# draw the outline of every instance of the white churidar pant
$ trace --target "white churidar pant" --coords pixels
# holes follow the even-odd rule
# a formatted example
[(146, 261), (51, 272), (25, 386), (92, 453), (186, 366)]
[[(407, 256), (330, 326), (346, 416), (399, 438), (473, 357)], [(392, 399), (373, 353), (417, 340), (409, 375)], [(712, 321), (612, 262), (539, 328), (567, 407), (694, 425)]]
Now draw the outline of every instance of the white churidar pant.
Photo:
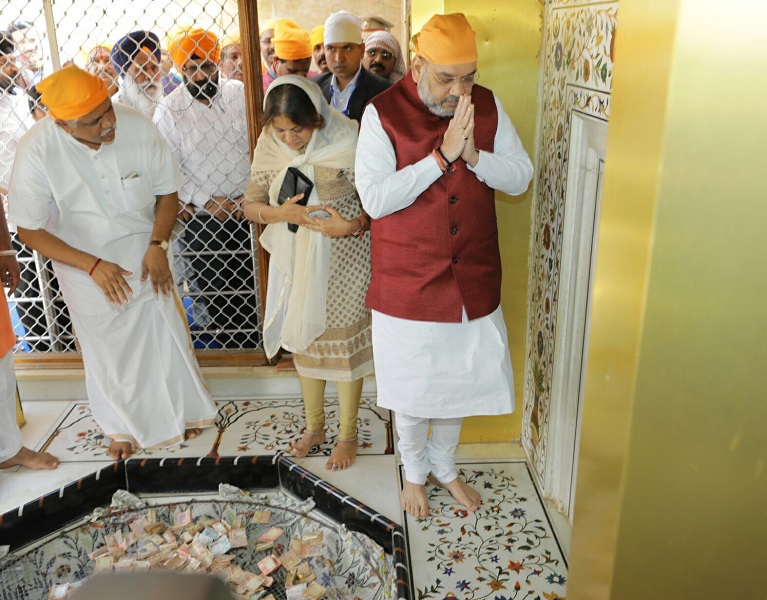
[[(421, 485), (425, 484), (428, 474), (432, 473), (443, 485), (455, 479), (458, 475), (454, 458), (459, 439), (463, 418), (445, 419), (427, 419), (415, 417), (399, 412), (395, 416), (395, 423), (399, 439), (398, 445), (405, 473), (405, 479), (412, 483)], [(430, 426), (433, 434), (427, 436)]]

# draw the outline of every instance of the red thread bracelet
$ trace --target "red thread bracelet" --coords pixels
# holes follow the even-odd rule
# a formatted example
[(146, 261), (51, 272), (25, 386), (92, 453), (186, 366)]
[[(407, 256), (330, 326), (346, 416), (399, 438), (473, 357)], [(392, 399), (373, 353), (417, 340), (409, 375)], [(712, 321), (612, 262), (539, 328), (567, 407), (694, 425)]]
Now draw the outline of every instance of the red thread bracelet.
[(101, 258), (98, 258), (91, 268), (89, 272), (88, 273), (89, 276), (92, 276), (95, 270), (102, 260)]
[(447, 172), (447, 168), (444, 161), (442, 157), (437, 151), (435, 148), (432, 153), (432, 157), (434, 158), (443, 174)]

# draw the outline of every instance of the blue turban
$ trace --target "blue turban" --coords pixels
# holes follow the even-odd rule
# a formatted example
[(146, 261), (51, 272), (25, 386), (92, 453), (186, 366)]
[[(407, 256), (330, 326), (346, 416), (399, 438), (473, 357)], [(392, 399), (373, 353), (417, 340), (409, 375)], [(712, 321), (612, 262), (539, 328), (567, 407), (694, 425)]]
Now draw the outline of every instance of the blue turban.
[(142, 48), (146, 48), (150, 53), (154, 55), (159, 62), (161, 59), (160, 42), (159, 38), (155, 33), (141, 30), (130, 33), (120, 39), (112, 48), (110, 57), (113, 65), (122, 78), (124, 77), (129, 67)]

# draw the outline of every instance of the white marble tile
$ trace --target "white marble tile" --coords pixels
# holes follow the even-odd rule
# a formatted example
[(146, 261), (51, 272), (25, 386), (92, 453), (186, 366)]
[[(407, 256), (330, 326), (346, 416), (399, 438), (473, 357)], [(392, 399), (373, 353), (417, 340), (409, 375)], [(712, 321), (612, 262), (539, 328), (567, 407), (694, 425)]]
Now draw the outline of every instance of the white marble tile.
[(397, 462), (393, 455), (383, 456), (359, 455), (351, 468), (340, 471), (331, 471), (324, 468), (327, 457), (294, 458), (295, 462), (332, 485), (342, 490), (396, 523), (403, 524), (403, 516), (400, 506), (399, 493), (400, 487)]
[(49, 493), (98, 470), (103, 467), (103, 463), (93, 462), (76, 462), (72, 463), (62, 463), (56, 470), (45, 470), (35, 471), (23, 468), (17, 470), (5, 471), (0, 474), (0, 514), (6, 512)]
[(57, 401), (52, 400), (48, 401), (21, 402), (23, 409), (26, 421), (25, 425), (21, 428), (22, 436), (22, 443), (27, 447), (33, 449), (38, 449), (39, 445), (44, 441), (54, 425), (59, 421), (64, 412), (69, 407), (69, 402), (65, 401)]

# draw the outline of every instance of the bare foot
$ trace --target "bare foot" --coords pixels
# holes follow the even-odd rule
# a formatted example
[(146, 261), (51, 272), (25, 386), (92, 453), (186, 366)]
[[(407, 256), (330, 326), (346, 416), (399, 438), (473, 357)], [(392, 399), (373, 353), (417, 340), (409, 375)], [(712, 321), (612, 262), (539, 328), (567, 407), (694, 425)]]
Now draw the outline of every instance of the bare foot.
[(437, 487), (446, 488), (456, 501), (470, 511), (472, 512), (477, 511), (482, 501), (481, 495), (458, 476), (450, 482), (445, 484), (439, 482), (433, 474), (429, 474), (428, 481)]
[(295, 457), (304, 457), (308, 455), (312, 448), (325, 442), (325, 435), (324, 431), (320, 432), (313, 432), (306, 430), (300, 440), (292, 442), (286, 451)]
[(424, 485), (415, 484), (405, 480), (403, 484), (403, 488), (401, 494), (401, 504), (403, 509), (412, 516), (417, 517), (429, 517), (428, 501)]
[(133, 451), (132, 446), (130, 442), (119, 442), (112, 439), (107, 453), (109, 457), (115, 460), (126, 459), (130, 457)]
[(190, 428), (185, 430), (185, 439), (192, 439), (198, 437), (202, 432), (202, 428)]
[(353, 440), (338, 440), (336, 445), (331, 454), (325, 466), (327, 470), (342, 470), (351, 466), (355, 461), (357, 453), (358, 443), (356, 436)]
[(24, 466), (30, 469), (39, 470), (50, 470), (55, 469), (59, 466), (60, 460), (56, 457), (46, 452), (35, 452), (23, 446), (16, 455), (0, 464), (0, 469), (8, 468), (16, 465)]

